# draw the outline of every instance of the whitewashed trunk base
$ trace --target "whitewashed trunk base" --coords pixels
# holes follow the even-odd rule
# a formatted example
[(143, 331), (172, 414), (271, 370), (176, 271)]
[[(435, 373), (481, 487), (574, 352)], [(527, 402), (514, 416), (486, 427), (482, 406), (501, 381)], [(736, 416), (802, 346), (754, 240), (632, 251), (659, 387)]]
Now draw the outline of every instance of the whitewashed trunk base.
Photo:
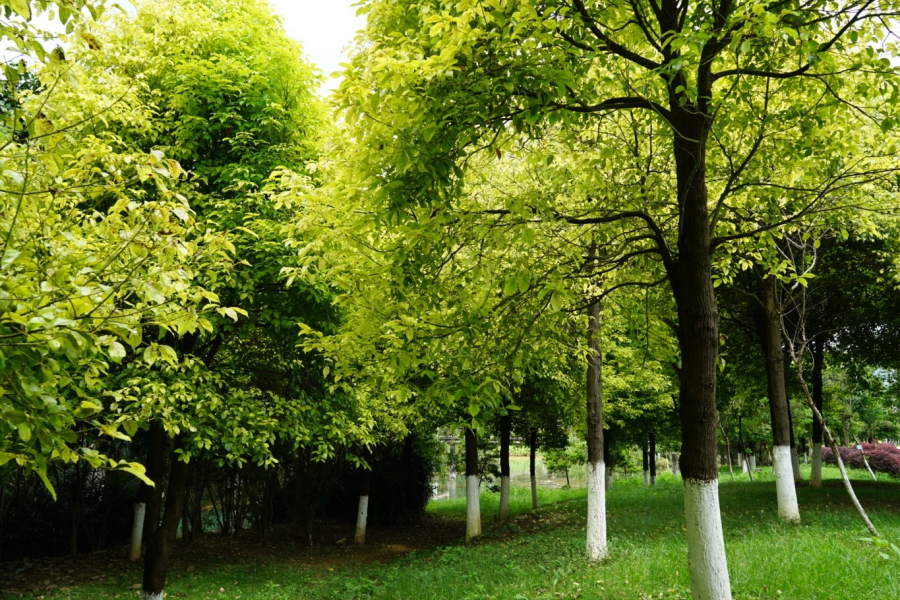
[(821, 443), (814, 443), (812, 449), (812, 459), (810, 485), (812, 487), (822, 487), (822, 449), (823, 447)]
[(744, 455), (740, 453), (738, 455), (738, 459), (742, 469), (742, 473), (746, 474), (747, 472), (748, 474), (748, 467), (747, 462)]
[(367, 516), (369, 497), (368, 495), (361, 495), (359, 499), (356, 529), (354, 540), (355, 544), (364, 544), (365, 542), (367, 525)]
[(643, 473), (643, 479), (644, 485), (650, 486), (650, 474), (649, 470), (644, 470)]
[(655, 475), (651, 475), (650, 478), (650, 485), (655, 487), (657, 478)]
[(791, 448), (791, 460), (793, 476), (796, 482), (802, 482), (802, 472), (800, 468), (799, 456), (796, 448)]
[(685, 513), (688, 545), (689, 570), (693, 600), (731, 600), (730, 582), (725, 551), (718, 492), (718, 481), (684, 480)]
[(467, 516), (466, 527), (466, 541), (469, 541), (481, 534), (481, 521), (480, 510), (479, 487), (479, 481), (477, 475), (468, 475), (466, 478), (466, 512)]
[(139, 560), (141, 556), (142, 538), (146, 512), (146, 507), (145, 503), (135, 503), (134, 507), (133, 526), (131, 538), (131, 543), (129, 551), (129, 561), (135, 561)]
[(757, 471), (756, 470), (756, 458), (755, 454), (750, 456), (750, 470), (753, 472)]
[(532, 506), (534, 509), (538, 508), (538, 502), (537, 481), (536, 476), (531, 476), (531, 484), (532, 502)]
[(588, 463), (588, 469), (587, 488), (588, 492), (587, 503), (587, 523), (586, 546), (588, 560), (596, 562), (604, 559), (608, 556), (606, 512), (606, 483), (607, 477), (604, 462)]
[(507, 519), (509, 515), (509, 504), (510, 484), (510, 480), (509, 476), (501, 476), (500, 504), (499, 509), (499, 516), (501, 520)]
[(164, 596), (163, 592), (154, 593), (142, 592), (141, 596), (142, 600), (163, 600)]
[(613, 485), (613, 476), (611, 471), (607, 470), (605, 473), (605, 487), (606, 491), (609, 491)]
[(776, 446), (773, 451), (774, 469), (776, 484), (777, 503), (779, 516), (783, 519), (793, 522), (800, 522), (800, 517), (791, 458), (791, 450), (789, 446)]

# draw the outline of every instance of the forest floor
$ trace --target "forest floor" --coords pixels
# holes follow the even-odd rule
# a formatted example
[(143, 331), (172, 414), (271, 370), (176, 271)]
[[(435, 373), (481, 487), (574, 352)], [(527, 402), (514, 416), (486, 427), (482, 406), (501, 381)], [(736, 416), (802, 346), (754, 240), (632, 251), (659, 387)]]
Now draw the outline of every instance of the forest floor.
[[(655, 488), (644, 487), (639, 478), (617, 481), (608, 495), (610, 559), (597, 566), (583, 561), (585, 501), (583, 490), (541, 490), (542, 508), (531, 512), (529, 489), (514, 487), (511, 522), (496, 523), (497, 494), (482, 494), (483, 537), (470, 547), (463, 544), (465, 500), (444, 500), (431, 503), (428, 516), (415, 527), (369, 530), (369, 543), (361, 549), (352, 545), (352, 528), (335, 524), (319, 527), (312, 549), (287, 530), (276, 530), (261, 544), (250, 531), (232, 540), (212, 535), (185, 547), (177, 543), (167, 589), (167, 598), (267, 600), (382, 599), (464, 599), (611, 598), (680, 600), (690, 598), (680, 480), (664, 474)], [(873, 545), (841, 486), (836, 469), (827, 469), (824, 488), (799, 487), (803, 525), (795, 526), (778, 521), (773, 481), (765, 468), (752, 484), (743, 474), (732, 484), (726, 468), (722, 473), (720, 493), (734, 600), (773, 600), (777, 599), (848, 600), (900, 598), (900, 556)], [(18, 565), (17, 573), (0, 573), (0, 599), (109, 600), (139, 597), (140, 565), (126, 562), (124, 547), (111, 552)], [(896, 480), (872, 482), (866, 473), (853, 472), (858, 495), (886, 539), (900, 544), (900, 484)]]

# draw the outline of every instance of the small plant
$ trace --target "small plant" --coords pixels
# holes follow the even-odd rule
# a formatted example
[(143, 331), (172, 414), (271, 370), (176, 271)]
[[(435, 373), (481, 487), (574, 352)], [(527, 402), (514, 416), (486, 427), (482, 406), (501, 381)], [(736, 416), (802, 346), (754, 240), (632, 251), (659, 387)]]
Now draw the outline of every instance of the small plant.
[(863, 542), (873, 544), (878, 552), (880, 557), (886, 560), (900, 559), (900, 548), (896, 544), (882, 538), (874, 537), (867, 537), (858, 539)]

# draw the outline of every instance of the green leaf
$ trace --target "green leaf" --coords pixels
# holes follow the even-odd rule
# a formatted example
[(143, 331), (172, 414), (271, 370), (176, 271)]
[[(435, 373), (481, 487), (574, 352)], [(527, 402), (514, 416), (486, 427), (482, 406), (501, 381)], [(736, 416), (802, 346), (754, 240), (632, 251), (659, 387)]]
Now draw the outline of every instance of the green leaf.
[(22, 441), (26, 443), (30, 441), (32, 433), (31, 426), (26, 422), (20, 422), (17, 427), (19, 436)]
[(120, 343), (118, 341), (114, 341), (110, 346), (108, 354), (111, 360), (112, 360), (116, 363), (120, 363), (124, 359), (126, 355), (126, 351), (124, 346)]
[(7, 248), (0, 259), (0, 269), (5, 269), (15, 262), (21, 254), (20, 252), (16, 250), (11, 248)]

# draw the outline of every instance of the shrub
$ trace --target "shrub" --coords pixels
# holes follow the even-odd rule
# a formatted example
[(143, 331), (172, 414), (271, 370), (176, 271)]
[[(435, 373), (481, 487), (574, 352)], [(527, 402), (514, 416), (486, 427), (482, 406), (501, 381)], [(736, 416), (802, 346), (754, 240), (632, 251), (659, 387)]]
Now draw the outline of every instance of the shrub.
[[(863, 459), (863, 453), (868, 458), (869, 464), (873, 472), (888, 474), (895, 477), (900, 477), (900, 450), (895, 445), (886, 443), (875, 446), (874, 444), (862, 444), (863, 448), (862, 452), (856, 448), (839, 447), (840, 456), (845, 465), (850, 468), (866, 469)], [(823, 461), (827, 464), (837, 464), (831, 448), (823, 448)]]

